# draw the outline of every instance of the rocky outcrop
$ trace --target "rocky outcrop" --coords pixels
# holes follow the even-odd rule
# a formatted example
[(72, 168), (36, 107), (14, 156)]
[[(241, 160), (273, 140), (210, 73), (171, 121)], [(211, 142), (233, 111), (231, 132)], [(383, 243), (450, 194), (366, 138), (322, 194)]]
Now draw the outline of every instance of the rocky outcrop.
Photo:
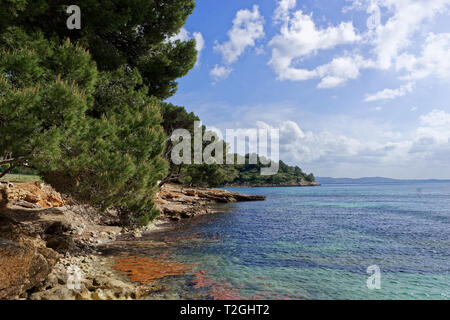
[(47, 208), (60, 207), (64, 205), (64, 202), (60, 194), (47, 185), (41, 182), (27, 183), (17, 183), (3, 182), (2, 184), (5, 191), (10, 202), (17, 205), (28, 208)]
[(157, 195), (156, 200), (156, 204), (160, 211), (163, 217), (176, 221), (181, 219), (188, 218), (199, 215), (212, 213), (220, 211), (214, 204), (221, 203), (228, 203), (242, 201), (261, 201), (266, 199), (266, 196), (247, 195), (220, 189), (202, 188), (195, 188), (172, 184), (166, 184), (161, 189)]
[[(155, 285), (142, 285), (128, 282), (119, 275), (112, 267), (114, 264), (114, 259), (95, 255), (86, 255), (88, 256), (70, 257), (64, 258), (57, 264), (40, 289), (30, 295), (29, 299), (34, 300), (123, 300), (140, 299), (146, 292), (154, 290)], [(74, 272), (68, 272), (69, 270)]]
[[(132, 283), (125, 278), (118, 271), (113, 269), (113, 257), (102, 257), (99, 247), (115, 240), (118, 235), (126, 232), (135, 237), (140, 237), (141, 233), (150, 230), (159, 223), (167, 224), (165, 220), (176, 220), (219, 211), (214, 204), (242, 201), (252, 201), (265, 200), (263, 196), (245, 195), (218, 189), (194, 188), (169, 184), (163, 186), (156, 198), (156, 202), (162, 213), (162, 220), (145, 229), (125, 230), (118, 226), (119, 217), (114, 211), (100, 212), (86, 205), (64, 205), (60, 195), (46, 185), (38, 183), (17, 184), (5, 183), (0, 185), (0, 299), (62, 299), (66, 300), (77, 299), (138, 299), (143, 297), (150, 291), (159, 290), (156, 284), (146, 284)], [(76, 267), (82, 274), (79, 288), (71, 289), (68, 271)]]
[(321, 186), (321, 184), (315, 181), (302, 181), (300, 184), (300, 186)]
[[(92, 247), (100, 243), (112, 240), (121, 231), (121, 227), (97, 225), (102, 219), (109, 222), (117, 218), (110, 214), (102, 214), (90, 207), (81, 205), (59, 207), (62, 203), (61, 196), (49, 187), (41, 184), (22, 184), (0, 183), (0, 299), (10, 299), (29, 298), (30, 294), (42, 287), (42, 283), (48, 279), (50, 273), (54, 271), (59, 259), (64, 255), (88, 255), (92, 253)], [(66, 272), (62, 272), (61, 277), (67, 277)], [(33, 206), (23, 204), (24, 202)]]
[(57, 253), (51, 249), (47, 248), (44, 241), (29, 227), (6, 217), (0, 217), (0, 299), (16, 299), (24, 296), (27, 291), (37, 286), (46, 279), (59, 257)]

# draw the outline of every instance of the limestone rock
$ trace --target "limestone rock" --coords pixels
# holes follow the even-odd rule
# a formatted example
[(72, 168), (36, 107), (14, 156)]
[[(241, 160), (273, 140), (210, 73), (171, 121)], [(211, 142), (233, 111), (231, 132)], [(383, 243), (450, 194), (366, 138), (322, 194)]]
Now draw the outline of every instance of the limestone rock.
[(9, 201), (14, 202), (18, 205), (28, 208), (33, 208), (37, 207), (48, 208), (59, 207), (64, 205), (61, 195), (50, 187), (41, 182), (37, 182), (33, 183), (8, 183), (6, 187), (6, 191)]
[(230, 203), (240, 201), (258, 201), (265, 200), (265, 196), (248, 195), (232, 192), (226, 190), (207, 188), (196, 188), (173, 184), (165, 184), (158, 193), (155, 200), (155, 203), (162, 213), (163, 217), (173, 221), (189, 218), (200, 215), (216, 212), (212, 207), (213, 204), (220, 203)]
[(57, 253), (50, 249), (46, 248), (45, 243), (40, 237), (27, 227), (8, 218), (0, 217), (0, 299), (15, 299), (24, 296), (27, 291), (37, 286), (46, 279), (59, 257)]

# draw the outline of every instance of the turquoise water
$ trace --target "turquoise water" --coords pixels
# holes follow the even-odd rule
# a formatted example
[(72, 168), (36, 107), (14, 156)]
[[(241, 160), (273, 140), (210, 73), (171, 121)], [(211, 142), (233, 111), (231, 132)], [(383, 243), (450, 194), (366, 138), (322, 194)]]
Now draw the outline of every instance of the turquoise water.
[[(186, 237), (178, 240), (172, 254), (174, 260), (191, 265), (207, 279), (207, 285), (200, 288), (185, 285), (192, 291), (200, 291), (219, 299), (225, 290), (246, 298), (293, 299), (450, 299), (450, 183), (438, 182), (413, 183), (326, 185), (314, 188), (275, 188), (231, 189), (238, 192), (267, 195), (267, 201), (238, 203), (224, 207), (227, 213), (205, 216), (190, 221), (172, 231), (169, 236)], [(367, 266), (378, 265), (381, 271), (381, 289), (367, 289)]]

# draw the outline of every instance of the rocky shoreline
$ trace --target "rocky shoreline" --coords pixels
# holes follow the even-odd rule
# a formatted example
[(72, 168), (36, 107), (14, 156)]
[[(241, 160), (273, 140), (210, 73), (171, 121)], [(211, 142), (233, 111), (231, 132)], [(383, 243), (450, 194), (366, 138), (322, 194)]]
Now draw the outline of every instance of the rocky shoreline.
[(200, 215), (214, 213), (220, 211), (214, 204), (221, 203), (229, 203), (241, 201), (262, 201), (266, 199), (266, 196), (247, 195), (220, 189), (202, 188), (195, 188), (171, 184), (167, 184), (157, 193), (156, 204), (160, 210), (163, 217), (173, 221), (178, 221), (182, 219), (189, 218)]
[(160, 289), (157, 284), (133, 282), (125, 275), (114, 268), (114, 257), (102, 255), (101, 246), (115, 242), (117, 238), (123, 236), (139, 238), (144, 233), (166, 228), (176, 221), (201, 215), (219, 212), (215, 204), (242, 201), (264, 201), (264, 196), (245, 195), (220, 189), (196, 188), (170, 184), (164, 185), (158, 193), (155, 201), (161, 212), (160, 217), (146, 228), (126, 229), (119, 226), (119, 216), (112, 210), (102, 213), (86, 205), (77, 204), (56, 192), (50, 187), (42, 183), (0, 183), (0, 299), (67, 300), (76, 300), (140, 299)]

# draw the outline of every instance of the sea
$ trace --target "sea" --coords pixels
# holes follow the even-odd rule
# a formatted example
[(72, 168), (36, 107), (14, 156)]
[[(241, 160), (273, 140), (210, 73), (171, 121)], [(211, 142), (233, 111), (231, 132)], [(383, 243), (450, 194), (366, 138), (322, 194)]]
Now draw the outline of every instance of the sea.
[(420, 182), (328, 184), (316, 187), (234, 188), (229, 191), (267, 196), (267, 201), (233, 203), (221, 205), (222, 213), (203, 216), (183, 222), (164, 232), (145, 235), (142, 241), (157, 241), (165, 243), (164, 249), (153, 249), (145, 253), (153, 257), (160, 255), (174, 263), (186, 266), (186, 273), (165, 277), (159, 280), (162, 288), (173, 295), (164, 295), (159, 298), (210, 299), (340, 299), (360, 300), (371, 299), (450, 299), (450, 182), (433, 182)]

